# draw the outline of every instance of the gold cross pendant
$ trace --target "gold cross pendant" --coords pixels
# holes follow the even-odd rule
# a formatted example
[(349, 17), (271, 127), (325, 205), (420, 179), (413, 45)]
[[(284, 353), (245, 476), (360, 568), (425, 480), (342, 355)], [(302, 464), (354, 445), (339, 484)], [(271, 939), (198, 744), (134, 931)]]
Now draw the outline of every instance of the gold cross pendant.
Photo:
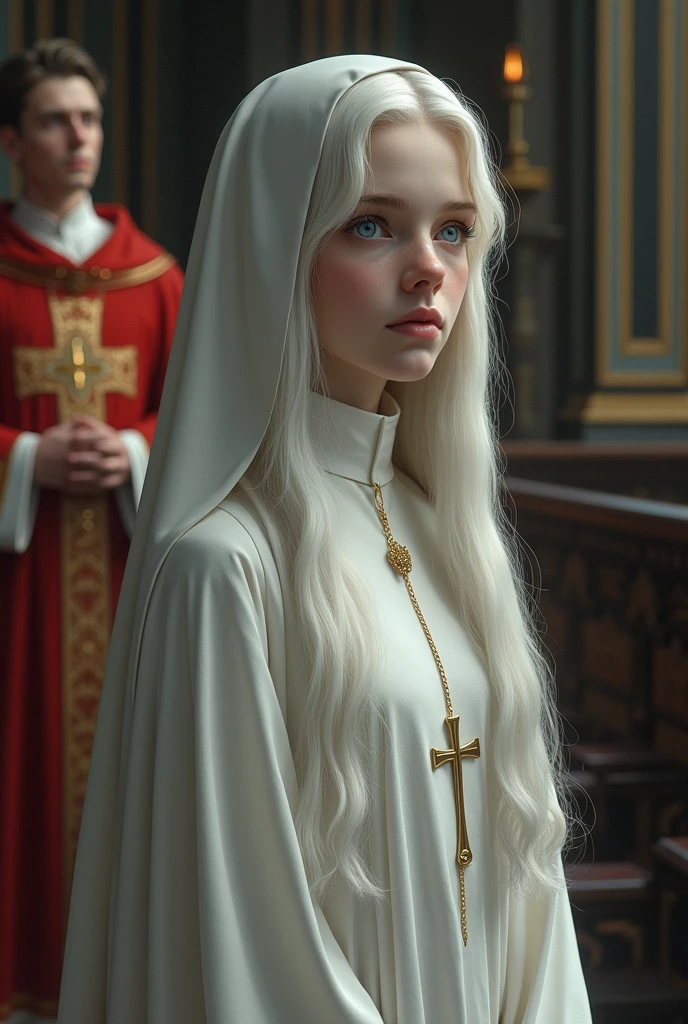
[(459, 870), (461, 901), (461, 923), (463, 942), (467, 945), (467, 930), (465, 902), (464, 870), (472, 861), (473, 857), (468, 838), (465, 817), (463, 787), (462, 758), (467, 757), (476, 758), (480, 756), (480, 744), (477, 738), (462, 747), (460, 746), (459, 729), (460, 716), (444, 718), (450, 739), (450, 750), (439, 750), (432, 748), (431, 753), (433, 770), (447, 763), (452, 764), (457, 826), (457, 850), (456, 859)]

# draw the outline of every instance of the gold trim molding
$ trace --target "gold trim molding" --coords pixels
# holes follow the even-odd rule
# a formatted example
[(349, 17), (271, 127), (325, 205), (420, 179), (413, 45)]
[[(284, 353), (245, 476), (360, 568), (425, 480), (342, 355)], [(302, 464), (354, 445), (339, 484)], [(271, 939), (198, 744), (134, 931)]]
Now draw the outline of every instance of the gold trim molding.
[[(678, 98), (686, 93), (677, 86), (684, 84), (688, 62), (688, 11), (684, 11), (679, 66), (674, 59), (674, 42), (678, 29), (675, 0), (657, 0), (659, 13), (658, 150), (657, 295), (658, 337), (634, 337), (632, 319), (633, 288), (632, 265), (634, 226), (632, 205), (633, 189), (633, 110), (635, 79), (634, 56), (634, 22), (635, 0), (626, 0), (621, 8), (616, 0), (599, 0), (597, 9), (598, 69), (597, 152), (597, 265), (596, 384), (603, 386), (685, 386), (688, 382), (688, 346), (685, 339), (686, 300), (673, 292), (683, 286), (671, 268), (673, 240), (678, 232), (684, 265), (688, 258), (688, 190), (683, 189), (679, 209), (673, 207), (673, 181), (679, 152), (684, 169), (688, 158), (688, 130), (685, 126), (677, 139), (674, 127)], [(653, 367), (652, 360), (669, 357), (676, 339), (672, 337), (672, 306), (679, 303), (678, 343), (680, 347), (674, 367)], [(612, 180), (613, 138), (618, 137), (617, 159), (623, 169), (616, 181)], [(647, 358), (648, 366), (638, 369), (622, 365), (625, 358)], [(613, 106), (615, 60), (618, 107)], [(612, 206), (615, 202), (618, 218), (615, 235)], [(618, 275), (614, 286), (612, 267), (616, 261)], [(614, 367), (614, 351), (621, 359), (621, 365)]]
[(688, 424), (688, 393), (683, 392), (659, 393), (629, 393), (598, 392), (588, 395), (580, 394), (572, 395), (561, 411), (560, 419), (567, 422), (578, 422), (588, 424), (628, 425), (665, 424)]

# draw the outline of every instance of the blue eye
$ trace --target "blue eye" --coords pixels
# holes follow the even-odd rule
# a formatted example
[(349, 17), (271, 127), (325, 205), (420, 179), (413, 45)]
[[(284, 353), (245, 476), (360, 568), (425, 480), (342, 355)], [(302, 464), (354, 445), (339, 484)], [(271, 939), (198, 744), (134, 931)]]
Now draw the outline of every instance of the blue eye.
[(382, 237), (382, 230), (380, 224), (373, 220), (360, 220), (352, 226), (352, 233), (358, 234), (358, 237), (370, 239)]
[(442, 240), (454, 244), (460, 241), (461, 239), (460, 231), (458, 225), (448, 225), (441, 229), (440, 234), (442, 236)]

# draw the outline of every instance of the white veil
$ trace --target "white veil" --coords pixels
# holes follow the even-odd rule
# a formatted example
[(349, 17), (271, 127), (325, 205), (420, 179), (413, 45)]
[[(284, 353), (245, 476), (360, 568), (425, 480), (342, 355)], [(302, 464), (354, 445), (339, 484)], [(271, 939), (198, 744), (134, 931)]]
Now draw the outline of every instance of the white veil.
[[(254, 89), (237, 109), (220, 137), (207, 177), (194, 234), (184, 292), (149, 465), (113, 631), (103, 688), (75, 869), (65, 965), (80, 978), (85, 1002), (103, 1003), (107, 985), (111, 897), (117, 876), (118, 836), (135, 704), (141, 639), (150, 597), (161, 564), (176, 541), (220, 502), (235, 485), (253, 459), (267, 427), (276, 392), (304, 225), (325, 131), (335, 103), (358, 79), (394, 69), (424, 70), (414, 65), (378, 56), (355, 55), (328, 58), (279, 73)], [(83, 963), (85, 934), (93, 938), (87, 945), (89, 962)]]

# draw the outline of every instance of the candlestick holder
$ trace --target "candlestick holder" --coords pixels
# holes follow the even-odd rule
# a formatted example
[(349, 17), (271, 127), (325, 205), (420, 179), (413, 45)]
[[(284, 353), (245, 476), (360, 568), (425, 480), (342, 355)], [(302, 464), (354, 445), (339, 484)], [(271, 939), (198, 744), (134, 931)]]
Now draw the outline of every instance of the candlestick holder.
[(542, 265), (554, 240), (554, 227), (533, 220), (532, 199), (550, 186), (550, 169), (532, 165), (528, 155), (530, 148), (524, 134), (524, 106), (532, 93), (526, 82), (529, 73), (527, 65), (516, 43), (507, 47), (504, 65), (504, 95), (509, 104), (509, 136), (505, 151), (505, 165), (501, 170), (502, 182), (517, 199), (519, 214), (510, 231), (512, 243), (508, 292), (508, 300), (511, 310), (507, 328), (508, 342), (508, 367), (513, 379), (515, 392), (513, 436), (523, 439), (542, 438), (550, 433), (552, 381), (552, 354), (540, 321), (542, 289), (541, 276)]
[(501, 174), (516, 193), (545, 191), (550, 186), (550, 173), (548, 168), (540, 167), (531, 164), (527, 154), (530, 148), (524, 134), (524, 103), (532, 96), (532, 91), (525, 81), (528, 75), (527, 65), (521, 56), (520, 49), (515, 43), (507, 47), (504, 65), (504, 73), (505, 85), (503, 93), (509, 104), (509, 139), (505, 150), (510, 160), (501, 170)]

